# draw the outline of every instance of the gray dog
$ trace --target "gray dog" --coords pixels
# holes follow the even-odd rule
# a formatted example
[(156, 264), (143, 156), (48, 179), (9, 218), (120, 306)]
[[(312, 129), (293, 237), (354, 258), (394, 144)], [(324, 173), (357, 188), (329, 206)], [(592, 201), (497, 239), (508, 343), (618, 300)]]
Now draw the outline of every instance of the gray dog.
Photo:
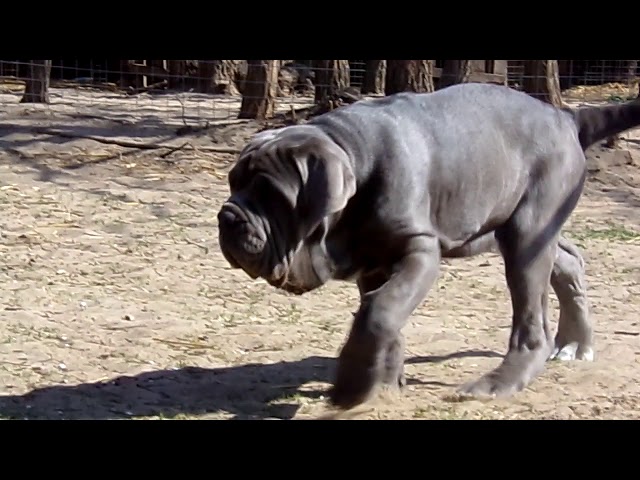
[[(640, 124), (640, 102), (574, 110), (557, 108), (507, 87), (482, 84), (461, 84), (428, 94), (403, 93), (356, 103), (314, 118), (306, 124), (261, 132), (251, 140), (228, 175), (231, 196), (218, 213), (220, 247), (227, 261), (253, 278), (261, 277), (275, 287), (300, 295), (333, 280), (356, 280), (362, 298), (349, 335), (340, 353), (331, 399), (337, 407), (349, 408), (366, 401), (378, 386), (404, 386), (404, 326), (412, 312), (426, 297), (438, 275), (441, 258), (468, 257), (492, 250), (501, 252), (512, 303), (512, 329), (505, 358), (496, 369), (459, 389), (461, 393), (473, 396), (508, 396), (526, 387), (551, 358), (593, 360), (592, 329), (586, 301), (583, 260), (576, 248), (559, 233), (578, 202), (585, 181), (586, 165), (584, 150), (595, 142)], [(560, 317), (554, 343), (547, 314), (550, 284), (560, 300)]]

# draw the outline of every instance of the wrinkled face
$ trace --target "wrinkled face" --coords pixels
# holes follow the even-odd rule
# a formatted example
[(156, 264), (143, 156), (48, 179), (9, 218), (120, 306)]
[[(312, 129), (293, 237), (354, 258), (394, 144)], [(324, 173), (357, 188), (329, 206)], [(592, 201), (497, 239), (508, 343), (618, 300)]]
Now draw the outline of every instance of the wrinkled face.
[(229, 185), (231, 194), (218, 213), (219, 243), (223, 254), (231, 266), (242, 269), (252, 278), (262, 278), (276, 287), (298, 295), (314, 289), (326, 282), (326, 274), (323, 270), (323, 220), (337, 209), (343, 208), (352, 190), (353, 177), (343, 164), (348, 166), (345, 153), (317, 128), (309, 126), (296, 126), (263, 132), (255, 136), (241, 153), (238, 161), (229, 174)]
[(219, 229), (219, 241), (223, 255), (232, 266), (242, 269), (252, 278), (262, 277), (273, 285), (286, 290), (307, 290), (303, 286), (298, 287), (297, 282), (308, 283), (313, 279), (303, 279), (287, 278), (293, 257), (300, 248), (301, 239), (297, 234), (296, 210), (285, 197), (268, 175), (257, 173), (249, 180), (247, 185), (234, 192), (222, 207), (218, 215)]

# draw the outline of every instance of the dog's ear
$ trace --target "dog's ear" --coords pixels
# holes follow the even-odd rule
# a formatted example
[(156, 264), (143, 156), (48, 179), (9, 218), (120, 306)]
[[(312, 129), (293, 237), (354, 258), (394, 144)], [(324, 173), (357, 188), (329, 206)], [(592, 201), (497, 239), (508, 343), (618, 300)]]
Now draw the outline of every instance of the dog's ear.
[(338, 212), (345, 208), (349, 200), (356, 192), (356, 179), (347, 154), (336, 144), (328, 139), (316, 138), (306, 144), (301, 145), (294, 154), (297, 162), (302, 182), (302, 186), (298, 198), (298, 209), (309, 228), (314, 228), (324, 217)]
[(282, 129), (272, 129), (257, 133), (245, 147), (241, 151), (235, 164), (228, 173), (228, 183), (232, 194), (246, 186), (250, 182), (252, 172), (255, 162), (254, 156), (256, 151), (270, 141), (277, 137), (278, 132)]
[(249, 168), (253, 155), (253, 151), (246, 153), (242, 152), (234, 166), (230, 170), (228, 174), (228, 183), (231, 195), (246, 186), (250, 180), (250, 168)]

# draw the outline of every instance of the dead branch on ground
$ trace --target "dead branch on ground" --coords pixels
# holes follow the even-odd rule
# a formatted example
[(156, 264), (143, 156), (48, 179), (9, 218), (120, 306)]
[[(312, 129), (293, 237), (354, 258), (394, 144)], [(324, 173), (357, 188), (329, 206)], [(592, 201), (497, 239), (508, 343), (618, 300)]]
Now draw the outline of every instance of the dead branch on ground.
[(155, 90), (163, 89), (163, 88), (168, 86), (168, 80), (165, 79), (159, 82), (154, 83), (150, 85), (143, 87), (133, 88), (135, 87), (129, 86), (125, 93), (129, 96), (134, 96), (143, 93)]
[(189, 146), (193, 147), (189, 142), (185, 142), (184, 144), (175, 147), (166, 152), (161, 155), (160, 154), (160, 158), (165, 159), (169, 156), (177, 152), (182, 150), (186, 147)]
[[(79, 139), (86, 139), (95, 141), (100, 143), (119, 146), (126, 148), (133, 148), (143, 150), (168, 149), (176, 149), (176, 145), (151, 142), (146, 143), (142, 143), (131, 141), (113, 139), (94, 135), (90, 135), (67, 132), (46, 127), (44, 128), (35, 128), (32, 130), (36, 133), (53, 136), (59, 136), (64, 138)], [(184, 144), (181, 148), (185, 148), (190, 145), (192, 150), (198, 150), (210, 152), (221, 153), (236, 154), (240, 152), (238, 148), (210, 146), (201, 146), (195, 147), (189, 144)]]

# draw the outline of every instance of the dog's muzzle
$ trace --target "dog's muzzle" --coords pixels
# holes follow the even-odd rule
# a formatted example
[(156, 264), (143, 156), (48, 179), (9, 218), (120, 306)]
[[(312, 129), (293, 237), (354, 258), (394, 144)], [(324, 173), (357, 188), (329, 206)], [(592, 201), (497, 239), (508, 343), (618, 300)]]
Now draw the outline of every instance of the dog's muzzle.
[(221, 250), (228, 262), (235, 268), (241, 268), (248, 274), (254, 278), (259, 277), (262, 273), (263, 257), (267, 243), (266, 235), (264, 231), (253, 224), (246, 213), (236, 203), (226, 202), (218, 213), (218, 224)]

